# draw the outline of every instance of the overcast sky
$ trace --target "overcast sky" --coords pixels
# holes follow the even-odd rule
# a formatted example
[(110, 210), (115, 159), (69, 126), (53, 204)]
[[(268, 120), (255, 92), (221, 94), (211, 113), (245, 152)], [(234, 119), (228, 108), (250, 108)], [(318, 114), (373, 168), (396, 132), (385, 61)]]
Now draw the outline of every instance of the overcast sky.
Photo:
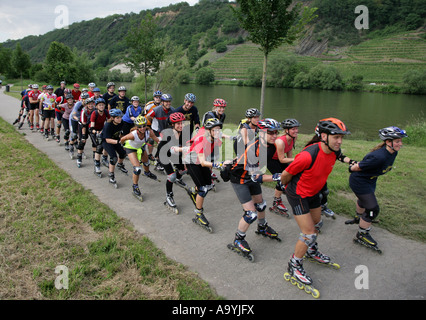
[(73, 0), (69, 1), (51, 0), (34, 1), (22, 0), (0, 0), (0, 43), (10, 39), (14, 40), (22, 38), (29, 35), (40, 35), (65, 25), (84, 20), (89, 20), (99, 17), (104, 17), (115, 14), (123, 14), (133, 12), (138, 14), (141, 10), (152, 9), (158, 7), (165, 7), (172, 3), (187, 2), (192, 6), (199, 0), (105, 0), (101, 1), (95, 0)]

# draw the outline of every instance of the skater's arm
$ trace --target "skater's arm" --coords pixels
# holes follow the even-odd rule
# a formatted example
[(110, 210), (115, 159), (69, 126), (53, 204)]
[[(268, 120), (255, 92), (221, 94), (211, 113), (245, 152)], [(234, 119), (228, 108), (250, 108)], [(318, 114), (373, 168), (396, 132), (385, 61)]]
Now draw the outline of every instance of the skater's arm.
[(277, 152), (278, 160), (282, 163), (284, 164), (292, 162), (295, 159), (293, 158), (292, 157), (292, 150), (290, 150), (286, 155), (285, 151), (284, 153), (285, 147), (284, 141), (277, 139), (275, 143)]
[(132, 133), (130, 133), (124, 136), (120, 139), (120, 143), (123, 144), (126, 142), (124, 141), (130, 140), (134, 140), (134, 137)]
[(281, 181), (282, 185), (287, 185), (291, 180), (293, 176), (294, 175), (292, 175), (286, 171), (284, 170), (281, 175)]

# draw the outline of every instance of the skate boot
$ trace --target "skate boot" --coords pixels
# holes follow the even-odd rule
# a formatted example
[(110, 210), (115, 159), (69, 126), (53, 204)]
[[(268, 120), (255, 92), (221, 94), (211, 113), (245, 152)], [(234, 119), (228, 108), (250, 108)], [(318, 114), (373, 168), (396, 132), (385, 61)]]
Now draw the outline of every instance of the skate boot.
[(102, 165), (106, 167), (107, 168), (109, 168), (109, 165), (107, 156), (102, 155), (102, 157), (101, 161)]
[(340, 265), (331, 261), (331, 258), (319, 252), (317, 243), (316, 242), (313, 246), (309, 247), (305, 255), (305, 258), (309, 261), (314, 262), (321, 265), (326, 265), (331, 267), (335, 269), (340, 269)]
[[(40, 127), (38, 123), (36, 125), (36, 131), (39, 131), (40, 129)], [(43, 129), (43, 128), (42, 127), (42, 129)]]
[(304, 269), (302, 260), (295, 259), (293, 255), (288, 264), (288, 272), (284, 273), (284, 279), (300, 289), (305, 291), (306, 293), (310, 294), (315, 298), (319, 298), (320, 294), (318, 290), (312, 287), (312, 280), (306, 273)]
[(171, 211), (176, 214), (180, 213), (179, 212), (176, 204), (173, 197), (173, 192), (170, 192), (166, 194), (166, 201), (164, 203), (165, 206)]
[(213, 172), (212, 171), (211, 176), (212, 182), (217, 182), (219, 183), (220, 181), (216, 174)]
[(108, 176), (109, 178), (109, 183), (111, 183), (114, 187), (115, 188), (117, 189), (118, 188), (117, 181), (116, 183), (114, 172), (109, 172)]
[(60, 135), (56, 135), (55, 138), (56, 136), (56, 141), (59, 145), (60, 143)]
[(178, 179), (175, 180), (175, 184), (176, 184), (181, 187), (181, 188), (186, 189), (188, 188), (187, 184), (182, 180), (182, 178)]
[(117, 163), (117, 168), (122, 172), (127, 175), (128, 175), (128, 171), (125, 167), (123, 163)]
[(194, 187), (190, 187), (186, 188), (186, 190), (190, 198), (194, 205), (195, 207), (196, 205), (196, 199), (197, 193)]
[(363, 229), (359, 228), (361, 229), (357, 232), (356, 236), (353, 241), (358, 244), (360, 244), (368, 248), (372, 249), (382, 255), (382, 251), (383, 250), (379, 249), (377, 241), (375, 241), (372, 237), (369, 232), (371, 228), (367, 229)]
[(69, 155), (71, 159), (72, 161), (74, 157), (74, 146), (75, 145), (71, 144), (69, 146)]
[(209, 232), (210, 233), (213, 231), (209, 224), (208, 220), (206, 218), (203, 213), (203, 209), (197, 209), (197, 207), (194, 211), (196, 214), (195, 218), (192, 219), (193, 222)]
[[(49, 129), (45, 129), (47, 130), (44, 130), (44, 137), (47, 141), (51, 140), (49, 138)], [(40, 131), (42, 130), (41, 128)], [(43, 136), (43, 133), (42, 134)]]
[(34, 129), (34, 125), (32, 124), (30, 124), (30, 130), (33, 131)]
[(13, 125), (17, 124), (19, 122), (19, 118), (17, 118), (13, 123)]
[(238, 231), (235, 235), (235, 238), (233, 242), (227, 245), (228, 249), (237, 253), (247, 259), (251, 262), (254, 262), (254, 256), (246, 240), (245, 239), (245, 235), (241, 235)]
[(135, 197), (142, 202), (143, 200), (138, 184), (133, 184), (132, 189), (133, 187), (133, 192), (132, 192)]
[(284, 217), (290, 218), (290, 215), (288, 214), (288, 210), (283, 203), (281, 197), (278, 198), (274, 197), (273, 206), (269, 208), (270, 211), (275, 213), (279, 215), (286, 216)]
[(100, 161), (95, 160), (94, 173), (95, 174), (100, 178), (102, 177), (102, 173), (100, 167)]
[(65, 143), (65, 150), (68, 151), (69, 151), (70, 147), (69, 149), (69, 143), (67, 140)]
[(20, 124), (19, 122), (18, 129), (21, 129), (23, 125), (23, 122), (21, 122)]
[(147, 177), (151, 179), (156, 181), (160, 182), (162, 181), (158, 179), (156, 175), (149, 171), (145, 171), (144, 174)]
[(155, 166), (154, 170), (161, 172), (165, 173), (164, 172), (164, 168), (158, 160)]
[(325, 205), (321, 205), (321, 214), (327, 216), (325, 217), (330, 217), (335, 220), (336, 219), (335, 214), (336, 213), (332, 210), (328, 208), (327, 203), (323, 204)]
[(80, 154), (78, 154), (77, 161), (77, 167), (80, 168), (81, 168), (82, 164), (82, 155)]
[(270, 227), (269, 227), (267, 223), (266, 222), (263, 226), (259, 225), (258, 224), (258, 228), (255, 232), (256, 234), (261, 235), (265, 237), (270, 237), (268, 238), (274, 239), (280, 242), (281, 242), (281, 240), (278, 236), (278, 234), (275, 230)]

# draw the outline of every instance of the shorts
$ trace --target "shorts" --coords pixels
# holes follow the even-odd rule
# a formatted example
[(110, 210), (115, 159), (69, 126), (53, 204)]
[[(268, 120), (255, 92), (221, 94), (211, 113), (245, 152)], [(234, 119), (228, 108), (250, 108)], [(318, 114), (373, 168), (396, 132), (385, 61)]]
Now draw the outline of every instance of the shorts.
[(62, 119), (63, 113), (61, 112), (59, 112), (55, 110), (55, 113), (57, 121), (62, 121)]
[(44, 119), (54, 119), (55, 117), (55, 110), (43, 110), (43, 115)]
[(212, 183), (211, 173), (211, 169), (207, 167), (202, 167), (201, 165), (193, 164), (187, 164), (188, 173), (189, 173), (195, 185), (196, 185), (199, 191), (201, 187), (211, 185)]
[(251, 181), (249, 181), (243, 184), (231, 183), (232, 186), (241, 204), (247, 203), (248, 202), (252, 200), (252, 196), (258, 195), (262, 193), (261, 185), (259, 183)]
[(33, 110), (35, 110), (39, 108), (39, 104), (37, 103), (30, 103), (30, 108), (28, 109)]
[(315, 195), (311, 197), (307, 197), (303, 198), (301, 196), (297, 195), (289, 195), (287, 191), (286, 196), (289, 203), (292, 208), (294, 216), (295, 215), (301, 215), (309, 213), (311, 208), (312, 209), (317, 208), (321, 206), (321, 202), (320, 193), (318, 193)]

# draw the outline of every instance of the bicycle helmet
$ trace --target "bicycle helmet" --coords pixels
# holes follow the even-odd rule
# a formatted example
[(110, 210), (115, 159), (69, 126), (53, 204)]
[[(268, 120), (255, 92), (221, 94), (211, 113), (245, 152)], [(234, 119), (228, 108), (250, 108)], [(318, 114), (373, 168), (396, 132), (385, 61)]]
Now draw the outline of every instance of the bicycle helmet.
[(223, 99), (221, 99), (217, 98), (219, 99), (215, 99), (213, 103), (214, 106), (217, 107), (225, 107), (227, 106), (227, 102)]
[(161, 99), (163, 101), (172, 101), (172, 96), (169, 94), (162, 94)]
[(139, 101), (140, 100), (138, 96), (133, 96), (131, 99), (131, 101)]
[(67, 94), (65, 97), (66, 100), (73, 99), (74, 99), (72, 94)]
[(172, 113), (169, 118), (171, 123), (182, 122), (180, 121), (185, 121), (186, 119), (183, 113), (179, 112), (174, 112), (176, 113)]
[(260, 111), (258, 109), (254, 108), (250, 108), (246, 110), (245, 114), (246, 118), (251, 118), (256, 117), (261, 115)]
[(138, 115), (134, 121), (134, 124), (139, 127), (144, 126), (147, 124), (147, 120), (144, 116), (140, 115)]
[(76, 82), (73, 86), (74, 88), (79, 89), (80, 87), (81, 86), (77, 83)]
[(334, 135), (340, 134), (345, 135), (352, 134), (347, 129), (344, 123), (340, 120), (336, 118), (326, 118), (319, 121), (315, 130), (315, 131), (318, 136), (322, 133), (324, 133)]
[(114, 108), (115, 109), (111, 109), (109, 112), (110, 116), (113, 117), (122, 117), (123, 115), (122, 111), (120, 109)]
[(162, 96), (162, 92), (158, 90), (159, 91), (155, 91), (153, 94), (154, 97), (161, 97)]
[(118, 91), (127, 91), (125, 86), (120, 86), (118, 89)]
[(98, 98), (98, 100), (97, 98), (95, 102), (96, 104), (97, 105), (100, 103), (104, 103), (105, 105), (105, 100), (102, 98)]
[(222, 123), (219, 119), (215, 118), (211, 118), (207, 120), (204, 125), (205, 128), (210, 130), (211, 129), (217, 126), (219, 126), (221, 129), (223, 125)]
[(184, 98), (186, 100), (190, 102), (191, 102), (195, 103), (196, 101), (196, 96), (192, 93), (187, 93)]
[(88, 87), (96, 87), (96, 84), (92, 82), (88, 84)]
[(97, 87), (93, 89), (93, 92), (101, 92), (99, 88)]
[(92, 103), (93, 102), (94, 104), (95, 100), (91, 97), (90, 97), (86, 99), (85, 102), (86, 105)]
[(278, 121), (275, 120), (270, 118), (265, 118), (267, 119), (260, 120), (258, 123), (258, 127), (260, 130), (267, 131), (276, 131), (280, 129), (280, 125)]
[(301, 126), (301, 125), (296, 119), (288, 118), (290, 119), (285, 119), (281, 124), (283, 129), (290, 129), (292, 128)]
[(111, 86), (113, 86), (115, 87), (115, 83), (113, 82), (108, 82), (106, 86), (108, 90)]
[(33, 84), (32, 87), (34, 89), (38, 89), (39, 87), (39, 85), (37, 84)]
[(48, 90), (53, 90), (54, 89), (52, 85), (47, 85), (46, 88)]
[(82, 92), (81, 94), (81, 98), (82, 100), (87, 99), (90, 97), (88, 93), (86, 92)]
[(406, 131), (399, 128), (395, 126), (391, 126), (379, 130), (379, 135), (380, 139), (384, 141), (386, 140), (390, 140), (402, 138), (407, 137)]

